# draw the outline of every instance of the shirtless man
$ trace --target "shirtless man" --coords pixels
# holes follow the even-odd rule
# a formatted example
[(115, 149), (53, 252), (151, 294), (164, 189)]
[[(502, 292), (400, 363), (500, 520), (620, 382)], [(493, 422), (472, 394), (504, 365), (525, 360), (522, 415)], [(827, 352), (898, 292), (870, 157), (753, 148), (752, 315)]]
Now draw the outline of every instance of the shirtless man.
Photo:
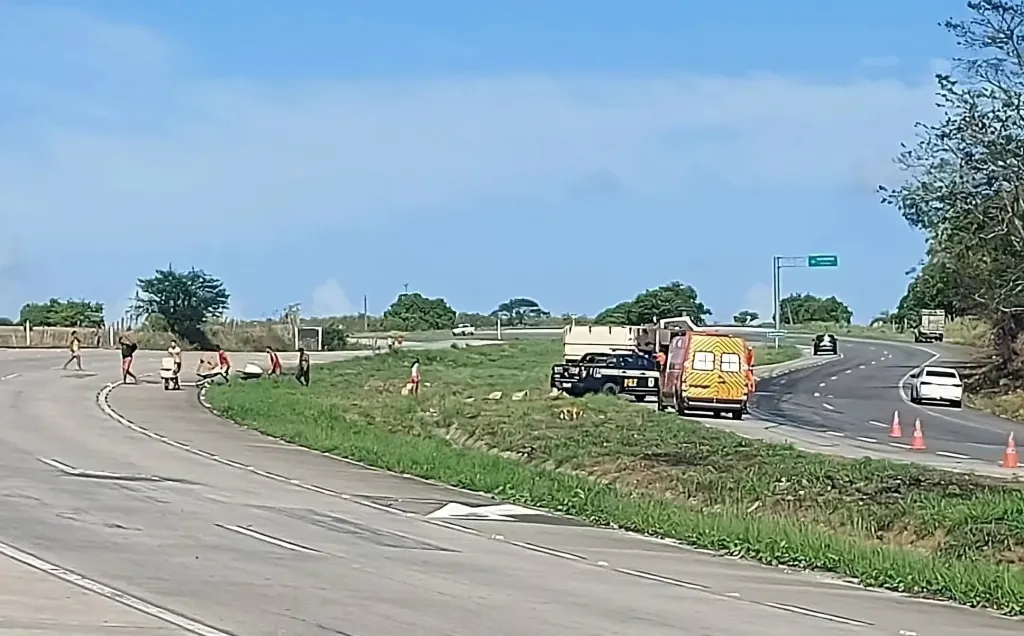
[(299, 358), (295, 376), (297, 381), (304, 386), (309, 386), (310, 380), (310, 357), (302, 346), (298, 350)]
[(131, 369), (134, 354), (138, 347), (130, 336), (130, 332), (125, 332), (120, 335), (118, 342), (121, 351), (122, 359), (122, 369), (123, 383), (127, 385), (129, 377), (132, 377), (133, 383), (138, 384), (138, 379)]
[(81, 343), (76, 330), (71, 332), (68, 347), (70, 353), (70, 357), (63, 365), (62, 370), (66, 370), (72, 361), (76, 362), (78, 371), (84, 371), (81, 360)]

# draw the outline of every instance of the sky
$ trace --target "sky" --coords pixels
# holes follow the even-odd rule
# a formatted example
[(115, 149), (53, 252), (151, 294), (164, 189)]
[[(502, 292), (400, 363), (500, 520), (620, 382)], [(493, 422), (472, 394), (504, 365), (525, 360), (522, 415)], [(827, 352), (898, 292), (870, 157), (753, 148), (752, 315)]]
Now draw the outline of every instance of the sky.
[(902, 181), (891, 159), (914, 136), (913, 123), (934, 118), (934, 76), (957, 51), (938, 21), (965, 13), (964, 0), (837, 3), (737, 0), (719, 5), (688, 0), (494, 0), (370, 1), (184, 0), (177, 2), (0, 0), (0, 315), (16, 316), (23, 303), (64, 296), (103, 301), (111, 318), (120, 317), (140, 278), (166, 267), (203, 269), (226, 282), (235, 318), (265, 318), (298, 301), (305, 315), (326, 315), (383, 310), (405, 289), (446, 298), (456, 310), (488, 312), (508, 297), (531, 296), (552, 312), (590, 314), (673, 279), (692, 285), (719, 320), (745, 308), (771, 315), (771, 257), (837, 254), (839, 268), (784, 270), (782, 291), (838, 296), (862, 323), (897, 303), (924, 251), (924, 239), (880, 201), (875, 186)]

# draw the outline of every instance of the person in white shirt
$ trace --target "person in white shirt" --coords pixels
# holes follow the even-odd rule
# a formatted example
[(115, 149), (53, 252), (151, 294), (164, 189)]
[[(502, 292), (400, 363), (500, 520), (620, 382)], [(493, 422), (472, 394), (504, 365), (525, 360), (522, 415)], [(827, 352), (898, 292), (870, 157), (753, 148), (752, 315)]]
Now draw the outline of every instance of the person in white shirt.
[(421, 377), (420, 372), (420, 362), (417, 357), (413, 362), (410, 373), (410, 382), (412, 386), (412, 395), (418, 395), (419, 391)]

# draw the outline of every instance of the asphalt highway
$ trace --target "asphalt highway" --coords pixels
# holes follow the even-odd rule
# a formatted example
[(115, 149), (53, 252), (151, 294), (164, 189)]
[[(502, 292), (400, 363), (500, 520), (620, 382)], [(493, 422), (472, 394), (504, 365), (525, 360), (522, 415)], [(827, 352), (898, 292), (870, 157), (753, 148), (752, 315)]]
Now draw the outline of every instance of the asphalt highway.
[[(218, 419), (200, 406), (193, 389), (167, 393), (147, 376), (140, 385), (104, 389), (118, 374), (116, 353), (86, 351), (87, 373), (58, 371), (63, 353), (0, 351), (0, 500), (4, 519), (0, 534), (0, 573), (6, 582), (0, 608), (25, 608), (7, 625), (19, 633), (261, 635), (440, 636), (451, 635), (662, 634), (704, 636), (855, 634), (1008, 636), (1020, 633), (1021, 623), (987, 613), (867, 590), (827, 577), (748, 564), (524, 509), (500, 508), (483, 520), (466, 509), (499, 503), (485, 497), (374, 470), (265, 439)], [(156, 372), (159, 354), (139, 355), (139, 372)], [(857, 400), (833, 383), (836, 412)], [(811, 399), (785, 409), (807, 413), (808, 426), (817, 426)], [(44, 602), (62, 595), (68, 600), (57, 612)], [(786, 386), (811, 384), (794, 373), (786, 376)], [(852, 355), (830, 369), (848, 370)]]
[[(1017, 439), (1024, 439), (1024, 425), (968, 408), (911, 404), (904, 383), (906, 376), (922, 365), (933, 364), (958, 367), (969, 361), (969, 353), (964, 348), (934, 344), (916, 345), (905, 343), (851, 340), (839, 338), (841, 358), (830, 363), (763, 380), (753, 401), (756, 416), (784, 426), (852, 440), (866, 445), (882, 445), (898, 449), (909, 449), (915, 421), (920, 420), (927, 447), (923, 453), (956, 460), (977, 460), (994, 465), (1002, 459), (1009, 433), (1015, 431)], [(903, 437), (896, 440), (888, 436), (895, 412), (899, 413)]]

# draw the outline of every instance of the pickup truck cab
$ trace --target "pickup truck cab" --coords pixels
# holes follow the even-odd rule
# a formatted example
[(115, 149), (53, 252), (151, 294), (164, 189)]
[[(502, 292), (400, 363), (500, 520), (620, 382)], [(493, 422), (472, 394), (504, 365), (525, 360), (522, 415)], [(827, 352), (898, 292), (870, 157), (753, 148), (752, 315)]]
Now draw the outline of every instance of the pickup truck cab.
[(551, 375), (551, 387), (574, 397), (595, 393), (603, 393), (611, 395), (627, 395), (639, 402), (658, 394), (659, 374), (657, 363), (651, 358), (640, 353), (630, 353), (590, 353), (583, 356), (578, 363), (566, 363), (553, 365)]

